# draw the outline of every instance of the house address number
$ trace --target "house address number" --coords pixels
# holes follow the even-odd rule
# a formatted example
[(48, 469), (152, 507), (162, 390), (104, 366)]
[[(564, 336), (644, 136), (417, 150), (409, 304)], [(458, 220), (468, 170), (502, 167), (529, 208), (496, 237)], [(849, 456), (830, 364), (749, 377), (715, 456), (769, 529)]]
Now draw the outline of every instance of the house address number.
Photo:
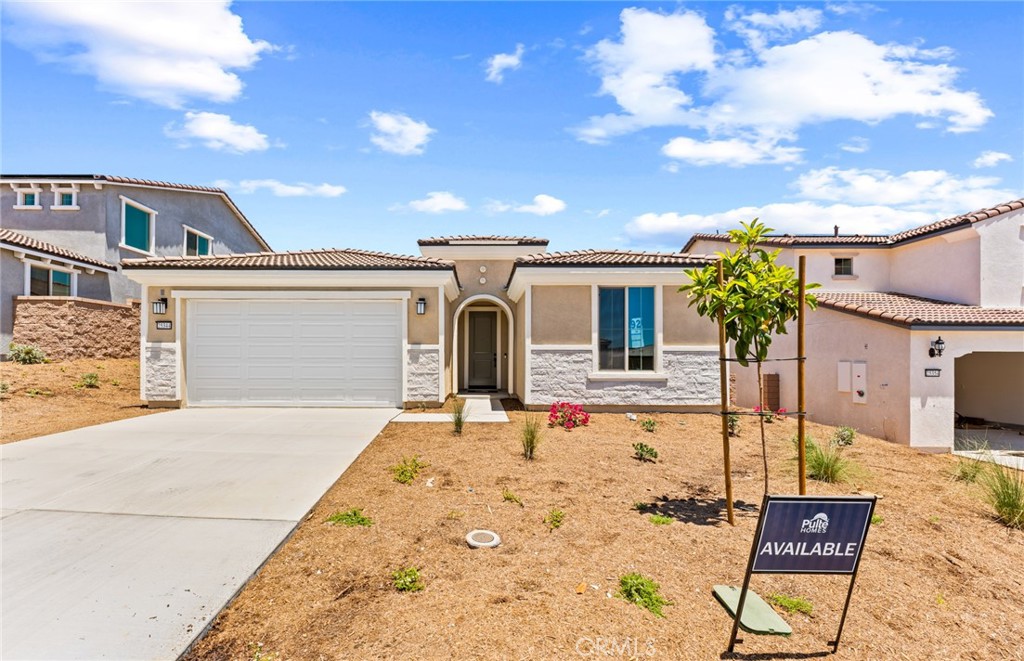
[(172, 330), (172, 323), (174, 322), (167, 320), (169, 321), (156, 321), (156, 326), (157, 330)]
[(924, 373), (926, 377), (940, 377), (941, 373), (941, 368), (925, 368)]

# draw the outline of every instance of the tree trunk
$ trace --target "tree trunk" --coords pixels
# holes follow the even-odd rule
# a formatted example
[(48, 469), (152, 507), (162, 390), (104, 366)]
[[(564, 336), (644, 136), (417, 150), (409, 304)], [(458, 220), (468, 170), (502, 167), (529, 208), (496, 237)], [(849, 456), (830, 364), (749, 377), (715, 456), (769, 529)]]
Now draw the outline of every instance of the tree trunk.
[(759, 413), (759, 422), (762, 451), (764, 478), (764, 493), (767, 494), (769, 490), (769, 482), (767, 452), (765, 430), (765, 407), (763, 387), (762, 364), (758, 359), (757, 365), (758, 403)]

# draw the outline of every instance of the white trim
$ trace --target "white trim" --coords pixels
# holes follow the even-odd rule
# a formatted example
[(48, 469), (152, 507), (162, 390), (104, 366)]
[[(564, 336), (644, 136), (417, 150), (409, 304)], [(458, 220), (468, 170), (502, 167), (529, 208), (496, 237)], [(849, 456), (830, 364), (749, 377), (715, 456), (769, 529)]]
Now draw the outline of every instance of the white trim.
[(17, 210), (42, 210), (42, 205), (23, 205), (17, 204), (12, 206), (12, 209)]
[(401, 365), (401, 389), (399, 406), (404, 408), (405, 402), (408, 401), (408, 364), (409, 346), (408, 319), (408, 305), (407, 301), (412, 292), (404, 292), (405, 296), (397, 301), (400, 312), (400, 321), (402, 332), (401, 353), (400, 357)]
[[(661, 343), (663, 339), (663, 316), (661, 309), (663, 304), (662, 287), (658, 285), (629, 284), (621, 285), (592, 286), (592, 298), (598, 302), (601, 288), (612, 289), (622, 289), (624, 293), (624, 365), (623, 372), (634, 374), (661, 374), (663, 355), (662, 357)], [(629, 289), (652, 287), (654, 291), (654, 342), (654, 370), (628, 370), (629, 360)], [(599, 342), (595, 338), (594, 345), (593, 373), (602, 374), (606, 372), (600, 369), (599, 356)], [(599, 329), (600, 314), (598, 303), (592, 303), (592, 328), (596, 334)]]
[(599, 372), (599, 320), (600, 316), (599, 309), (599, 286), (595, 284), (591, 286), (591, 321), (592, 329), (591, 338), (592, 364), (592, 372)]
[(663, 369), (663, 360), (662, 347), (664, 338), (663, 325), (663, 286), (656, 286), (654, 289), (654, 322), (655, 326), (654, 333), (655, 349), (654, 360), (654, 371), (659, 374)]
[[(505, 313), (509, 323), (508, 332), (509, 356), (509, 374), (508, 378), (510, 383), (514, 380), (514, 344), (515, 318), (509, 305), (501, 299), (491, 294), (485, 294), (481, 293), (470, 296), (460, 303), (453, 314), (452, 351), (453, 358), (452, 365), (452, 391), (458, 393), (459, 356), (458, 345), (460, 320), (464, 309), (470, 304), (482, 300), (490, 301)], [(465, 379), (463, 385), (469, 387)]]
[(541, 351), (592, 351), (592, 345), (586, 344), (553, 344), (549, 345), (532, 345), (530, 349), (534, 352)]
[(46, 296), (56, 296), (53, 293), (53, 272), (55, 271), (64, 273), (69, 275), (69, 292), (68, 296), (76, 297), (78, 287), (77, 279), (78, 273), (74, 268), (66, 267), (48, 262), (31, 260), (23, 258), (21, 261), (25, 264), (24, 279), (24, 296), (31, 296), (31, 270), (33, 267), (47, 271), (47, 286), (48, 290)]
[(248, 288), (257, 287), (398, 287), (403, 288), (443, 286), (447, 294), (454, 292), (450, 299), (458, 295), (454, 271), (368, 270), (361, 271), (347, 270), (255, 269), (184, 269), (178, 268), (156, 269), (147, 268), (133, 269), (129, 263), (123, 271), (128, 278), (143, 285), (184, 288), (189, 286), (202, 287)]
[(50, 206), (50, 210), (55, 211), (79, 211), (81, 206), (75, 205), (61, 206), (55, 205)]
[(438, 286), (437, 291), (438, 340), (439, 360), (438, 391), (438, 401), (442, 403), (446, 401), (445, 374), (445, 334), (446, 312), (446, 304), (443, 286)]
[(421, 350), (425, 351), (434, 350), (439, 350), (441, 345), (437, 344), (410, 343), (408, 345), (409, 350)]
[(717, 346), (709, 345), (665, 345), (661, 348), (663, 352), (688, 352), (711, 353), (717, 353), (719, 349)]
[(122, 242), (118, 244), (118, 248), (124, 249), (144, 255), (151, 257), (155, 257), (157, 255), (153, 252), (150, 252), (142, 250), (126, 244)]
[(172, 289), (171, 296), (175, 298), (233, 300), (256, 299), (307, 299), (311, 300), (326, 299), (390, 300), (408, 300), (411, 296), (411, 291), (360, 291), (310, 290), (201, 290)]
[(532, 403), (532, 286), (527, 285), (525, 289), (525, 297), (524, 342), (524, 386), (523, 401), (524, 405)]
[[(55, 211), (76, 211), (80, 210), (78, 203), (78, 194), (80, 190), (79, 184), (75, 183), (63, 184), (51, 183), (50, 188), (54, 195), (54, 203), (48, 208)], [(69, 194), (73, 197), (71, 205), (64, 205), (60, 203), (62, 194)]]
[(589, 373), (587, 379), (593, 381), (619, 381), (623, 382), (638, 381), (667, 381), (669, 377), (667, 373), (646, 371), (614, 371), (608, 370)]
[(477, 242), (451, 245), (438, 245), (420, 246), (420, 252), (422, 256), (446, 259), (491, 261), (496, 260), (510, 260), (521, 256), (546, 252), (546, 246), (534, 245), (523, 245), (504, 243), (494, 243), (482, 244)]
[(187, 242), (188, 234), (192, 233), (200, 237), (207, 239), (208, 243), (209, 252), (202, 256), (212, 256), (213, 254), (214, 237), (208, 234), (198, 230), (188, 225), (182, 224), (183, 232), (182, 255), (184, 257), (189, 256), (187, 253)]
[[(121, 229), (119, 247), (135, 251), (146, 255), (155, 256), (155, 223), (158, 212), (151, 208), (123, 195), (118, 195), (121, 202)], [(125, 239), (126, 205), (130, 205), (135, 208), (149, 214), (149, 248), (146, 250), (127, 245)]]
[(175, 388), (176, 398), (180, 403), (183, 398), (184, 363), (185, 359), (182, 350), (183, 345), (182, 340), (182, 316), (181, 312), (185, 309), (186, 304), (175, 297), (173, 300), (174, 310), (173, 314), (175, 323), (175, 343), (177, 367), (176, 372), (176, 384)]
[(65, 262), (69, 264), (68, 268), (72, 268), (72, 265), (76, 265), (86, 270), (91, 269), (102, 271), (108, 273), (116, 273), (116, 271), (105, 267), (89, 264), (72, 258), (56, 255), (14, 245), (4, 242), (0, 242), (0, 249), (6, 249), (14, 252), (16, 257), (23, 260), (26, 255), (30, 255), (45, 260), (57, 260)]

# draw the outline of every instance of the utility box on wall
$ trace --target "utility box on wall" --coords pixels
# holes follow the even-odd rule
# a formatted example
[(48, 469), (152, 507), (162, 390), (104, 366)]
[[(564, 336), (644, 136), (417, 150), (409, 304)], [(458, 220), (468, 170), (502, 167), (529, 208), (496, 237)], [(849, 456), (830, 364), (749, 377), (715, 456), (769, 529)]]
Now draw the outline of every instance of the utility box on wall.
[(767, 409), (771, 411), (778, 411), (781, 405), (779, 374), (775, 373), (763, 374), (763, 400)]
[(867, 401), (867, 377), (866, 379), (867, 365), (865, 362), (853, 362), (851, 365), (851, 380), (852, 400), (854, 403), (865, 404)]

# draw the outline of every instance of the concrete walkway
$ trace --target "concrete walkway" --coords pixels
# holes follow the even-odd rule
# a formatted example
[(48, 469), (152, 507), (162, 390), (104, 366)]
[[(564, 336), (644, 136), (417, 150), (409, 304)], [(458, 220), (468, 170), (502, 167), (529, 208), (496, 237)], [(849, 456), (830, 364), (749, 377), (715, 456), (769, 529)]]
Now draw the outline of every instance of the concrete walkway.
[[(465, 401), (466, 423), (491, 422), (509, 422), (508, 418), (501, 403), (502, 395), (484, 394), (464, 394), (458, 396)], [(394, 418), (394, 422), (451, 422), (451, 415), (447, 413), (417, 413), (405, 412)]]
[(2, 477), (2, 636), (0, 659), (173, 659), (182, 653), (396, 413), (394, 409), (185, 409), (105, 424), (0, 446)]

